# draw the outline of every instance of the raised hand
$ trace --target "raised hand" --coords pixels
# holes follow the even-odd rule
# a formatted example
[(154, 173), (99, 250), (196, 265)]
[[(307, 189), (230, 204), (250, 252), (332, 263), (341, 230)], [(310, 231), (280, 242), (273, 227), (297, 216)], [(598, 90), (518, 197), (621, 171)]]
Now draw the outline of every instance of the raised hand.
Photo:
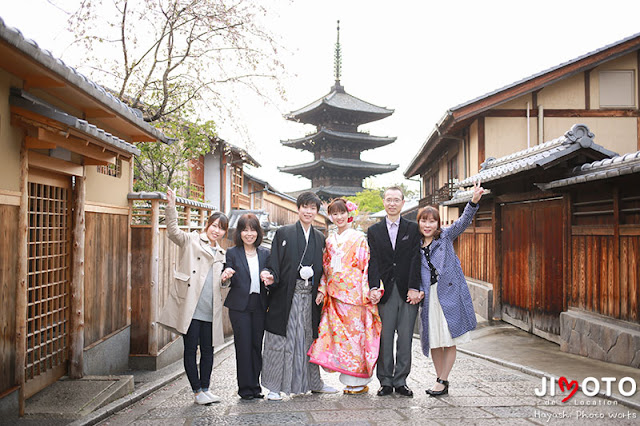
[(167, 187), (167, 191), (166, 195), (167, 197), (167, 201), (168, 207), (175, 208), (176, 204), (176, 197), (175, 193), (171, 188)]
[(473, 194), (472, 198), (472, 202), (477, 204), (481, 198), (484, 192), (484, 190), (480, 185), (482, 180), (478, 179), (474, 184)]

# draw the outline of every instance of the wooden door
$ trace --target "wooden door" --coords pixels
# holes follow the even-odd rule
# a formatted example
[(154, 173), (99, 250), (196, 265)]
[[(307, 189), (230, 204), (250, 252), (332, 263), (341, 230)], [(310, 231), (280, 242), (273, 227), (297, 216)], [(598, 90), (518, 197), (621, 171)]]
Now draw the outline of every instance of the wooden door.
[(562, 230), (563, 222), (561, 197), (547, 200), (506, 204), (502, 205), (502, 316), (504, 320), (523, 329), (559, 343), (559, 315), (562, 310), (563, 300), (563, 247)]
[(35, 170), (30, 172), (28, 186), (28, 237), (27, 322), (25, 372), (25, 397), (27, 398), (55, 381), (67, 373), (69, 337), (69, 292), (71, 275), (70, 266), (71, 257), (70, 250), (71, 231), (69, 202), (70, 198), (70, 178), (41, 173)]

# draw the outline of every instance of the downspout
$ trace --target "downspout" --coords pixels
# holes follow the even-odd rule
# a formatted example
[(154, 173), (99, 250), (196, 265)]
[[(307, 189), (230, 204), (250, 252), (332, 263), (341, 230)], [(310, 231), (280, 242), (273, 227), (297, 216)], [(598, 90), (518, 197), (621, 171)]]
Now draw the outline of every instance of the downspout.
[(543, 106), (539, 105), (538, 108), (538, 144), (540, 144), (544, 143), (544, 110)]
[(526, 115), (527, 121), (526, 119), (527, 133), (527, 148), (530, 148), (530, 105), (528, 101), (526, 104)]

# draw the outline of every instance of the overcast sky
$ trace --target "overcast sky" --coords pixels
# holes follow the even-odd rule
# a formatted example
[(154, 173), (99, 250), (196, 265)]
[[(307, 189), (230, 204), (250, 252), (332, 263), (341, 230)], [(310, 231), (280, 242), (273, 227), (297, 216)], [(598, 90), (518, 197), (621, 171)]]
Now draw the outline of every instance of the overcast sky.
[[(241, 99), (237, 116), (247, 129), (242, 133), (229, 123), (220, 123), (219, 136), (232, 143), (246, 147), (263, 167), (249, 171), (284, 192), (310, 187), (310, 181), (277, 172), (277, 167), (311, 161), (312, 154), (283, 147), (279, 141), (301, 137), (314, 128), (286, 121), (281, 115), (302, 107), (328, 93), (333, 83), (333, 58), (336, 36), (336, 20), (341, 20), (342, 83), (348, 93), (371, 103), (396, 110), (391, 117), (360, 127), (374, 135), (398, 137), (392, 145), (363, 153), (362, 160), (400, 165), (397, 171), (372, 179), (374, 185), (383, 186), (404, 181), (403, 173), (431, 131), (447, 109), (574, 58), (640, 32), (640, 1), (636, 0), (539, 0), (534, 2), (486, 0), (428, 1), (338, 0), (280, 2), (267, 21), (287, 50), (281, 57), (289, 74), (283, 81), (288, 99), (268, 103), (248, 94)], [(69, 37), (65, 30), (65, 15), (44, 0), (3, 1), (0, 14), (6, 24), (18, 28), (25, 35), (74, 66), (74, 51), (68, 48)]]

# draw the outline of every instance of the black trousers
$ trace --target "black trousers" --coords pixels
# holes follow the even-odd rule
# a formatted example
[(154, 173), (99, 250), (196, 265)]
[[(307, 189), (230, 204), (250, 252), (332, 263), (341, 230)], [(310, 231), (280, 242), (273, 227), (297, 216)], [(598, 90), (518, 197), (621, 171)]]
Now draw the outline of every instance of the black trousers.
[[(204, 321), (193, 319), (187, 331), (187, 334), (183, 335), (184, 349), (184, 367), (189, 381), (193, 391), (196, 392), (202, 389), (208, 389), (210, 384), (213, 362), (212, 327), (212, 322)], [(200, 370), (198, 375), (198, 369), (196, 361), (196, 354), (198, 346), (200, 347)]]
[(229, 315), (234, 334), (234, 341), (236, 356), (236, 367), (238, 387), (238, 394), (241, 396), (258, 395), (261, 391), (261, 387), (259, 383), (259, 378), (262, 367), (262, 345), (264, 332), (265, 314), (265, 310), (261, 301), (260, 295), (254, 293), (249, 296), (249, 301), (247, 307), (244, 311), (229, 310)]

